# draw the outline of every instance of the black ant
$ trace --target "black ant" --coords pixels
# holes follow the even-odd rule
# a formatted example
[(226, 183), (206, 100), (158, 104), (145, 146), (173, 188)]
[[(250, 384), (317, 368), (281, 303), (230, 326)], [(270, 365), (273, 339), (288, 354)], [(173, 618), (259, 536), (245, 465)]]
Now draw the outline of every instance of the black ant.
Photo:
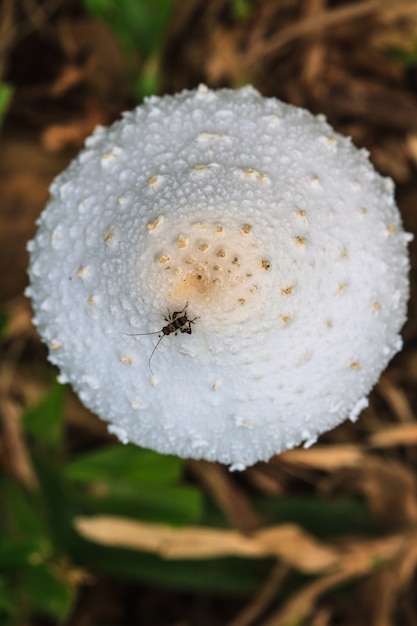
[(182, 311), (176, 311), (171, 315), (168, 308), (168, 316), (164, 316), (164, 318), (167, 323), (161, 330), (153, 332), (143, 333), (127, 334), (130, 336), (140, 336), (156, 334), (161, 335), (151, 354), (148, 361), (148, 366), (153, 376), (154, 374), (151, 367), (151, 360), (158, 346), (164, 337), (173, 333), (176, 335), (180, 332), (183, 333), (191, 334), (192, 330), (191, 326), (198, 318), (189, 319), (187, 316), (188, 301)]

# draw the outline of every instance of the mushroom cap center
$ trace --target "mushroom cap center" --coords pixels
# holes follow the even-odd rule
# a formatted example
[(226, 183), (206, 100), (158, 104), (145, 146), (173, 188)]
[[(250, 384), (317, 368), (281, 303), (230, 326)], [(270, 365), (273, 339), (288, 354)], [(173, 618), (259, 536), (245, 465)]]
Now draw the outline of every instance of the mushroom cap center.
[(210, 221), (184, 224), (184, 228), (176, 231), (168, 224), (161, 219), (148, 225), (151, 253), (147, 252), (147, 258), (154, 259), (148, 266), (148, 284), (151, 285), (152, 296), (157, 301), (162, 297), (166, 301), (160, 306), (183, 306), (187, 302), (192, 302), (193, 312), (201, 317), (208, 318), (216, 324), (231, 321), (243, 321), (261, 310), (269, 282), (270, 256), (259, 234), (253, 228), (251, 224), (234, 222), (229, 224)]

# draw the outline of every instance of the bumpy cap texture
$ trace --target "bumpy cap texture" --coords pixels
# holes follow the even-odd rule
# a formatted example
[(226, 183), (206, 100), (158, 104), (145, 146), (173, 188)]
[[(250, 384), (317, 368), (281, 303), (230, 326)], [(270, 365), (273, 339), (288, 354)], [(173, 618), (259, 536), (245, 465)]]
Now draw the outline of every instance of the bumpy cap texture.
[(357, 150), (348, 139), (337, 134), (321, 117), (261, 95), (252, 88), (212, 91), (203, 86), (174, 96), (153, 97), (107, 129), (97, 128), (78, 157), (52, 184), (50, 201), (40, 218), (37, 235), (30, 243), (30, 295), (35, 313), (34, 322), (50, 351), (50, 359), (60, 370), (60, 381), (71, 383), (84, 404), (109, 423), (110, 430), (122, 440), (180, 456), (216, 460), (240, 469), (301, 443), (311, 445), (319, 434), (349, 418), (354, 420), (367, 403), (366, 397), (389, 361), (401, 346), (400, 330), (406, 318), (408, 291), (407, 236), (394, 201), (392, 181), (375, 173), (365, 150)]

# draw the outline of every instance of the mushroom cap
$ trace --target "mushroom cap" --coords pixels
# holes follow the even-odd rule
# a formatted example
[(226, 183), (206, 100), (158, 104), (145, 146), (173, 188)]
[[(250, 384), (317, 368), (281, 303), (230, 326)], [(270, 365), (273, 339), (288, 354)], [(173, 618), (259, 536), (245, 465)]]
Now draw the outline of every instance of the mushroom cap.
[(405, 320), (409, 288), (407, 244), (410, 238), (403, 230), (390, 179), (381, 177), (369, 163), (368, 154), (331, 129), (323, 117), (260, 95), (254, 88), (210, 90), (204, 86), (172, 96), (152, 97), (107, 129), (99, 127), (87, 141), (84, 150), (51, 185), (51, 198), (39, 220), (39, 230), (30, 245), (29, 294), (32, 300), (35, 325), (49, 349), (50, 361), (60, 368), (60, 380), (71, 384), (84, 404), (109, 424), (109, 430), (121, 440), (175, 455), (223, 462), (238, 470), (300, 444), (311, 445), (319, 434), (357, 416), (367, 404), (366, 397), (393, 355), (401, 348), (400, 330)]

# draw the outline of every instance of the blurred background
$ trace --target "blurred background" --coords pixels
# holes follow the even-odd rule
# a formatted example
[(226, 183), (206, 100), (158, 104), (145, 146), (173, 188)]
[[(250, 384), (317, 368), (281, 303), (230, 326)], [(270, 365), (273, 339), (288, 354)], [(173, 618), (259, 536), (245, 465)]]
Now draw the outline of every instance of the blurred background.
[(323, 437), (309, 450), (294, 450), (235, 475), (220, 465), (179, 459), (116, 443), (96, 417), (83, 408), (70, 389), (56, 383), (57, 371), (47, 363), (46, 352), (31, 324), (30, 305), (23, 295), (28, 261), (25, 244), (34, 234), (36, 220), (48, 198), (48, 188), (54, 176), (67, 166), (97, 124), (107, 125), (151, 94), (172, 93), (204, 83), (212, 87), (238, 87), (250, 83), (263, 93), (326, 115), (337, 131), (350, 136), (358, 147), (366, 147), (377, 170), (394, 179), (405, 229), (417, 233), (417, 0), (4, 0), (0, 1), (0, 625), (131, 626), (417, 626), (417, 391), (416, 242), (411, 244), (412, 282), (409, 320), (403, 332), (405, 349), (394, 359), (371, 395), (370, 404), (356, 424), (346, 423)]

